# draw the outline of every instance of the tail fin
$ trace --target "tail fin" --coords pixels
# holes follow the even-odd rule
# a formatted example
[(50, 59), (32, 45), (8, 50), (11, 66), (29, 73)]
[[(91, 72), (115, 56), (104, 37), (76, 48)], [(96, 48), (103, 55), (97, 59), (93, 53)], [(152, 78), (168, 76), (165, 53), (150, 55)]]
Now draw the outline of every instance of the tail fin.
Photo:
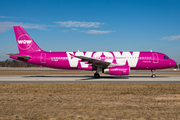
[(18, 47), (19, 51), (19, 53), (26, 53), (39, 52), (44, 51), (40, 49), (40, 48), (28, 34), (23, 28), (24, 27), (18, 26), (13, 26), (15, 34)]

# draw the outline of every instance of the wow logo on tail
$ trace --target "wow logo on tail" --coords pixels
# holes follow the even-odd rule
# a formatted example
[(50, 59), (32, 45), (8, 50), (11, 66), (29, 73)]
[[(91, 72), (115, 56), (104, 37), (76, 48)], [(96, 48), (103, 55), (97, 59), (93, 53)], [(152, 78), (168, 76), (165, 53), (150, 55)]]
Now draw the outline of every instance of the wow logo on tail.
[(20, 26), (13, 26), (14, 30), (17, 43), (19, 51), (19, 53), (26, 53), (41, 52), (45, 52), (39, 48), (39, 47), (33, 40), (25, 30)]
[(18, 42), (19, 49), (20, 47), (22, 50), (26, 50), (30, 48), (32, 45), (32, 40), (30, 36), (26, 34), (22, 34), (24, 35), (20, 35), (17, 42)]

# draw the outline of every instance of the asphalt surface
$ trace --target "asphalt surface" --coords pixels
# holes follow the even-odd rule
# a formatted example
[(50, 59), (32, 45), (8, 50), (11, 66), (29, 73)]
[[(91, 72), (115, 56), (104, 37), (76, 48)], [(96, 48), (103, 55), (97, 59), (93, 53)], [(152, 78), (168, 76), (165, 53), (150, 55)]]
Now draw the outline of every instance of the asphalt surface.
[[(10, 67), (5, 68), (1, 67), (0, 70), (0, 72), (7, 72), (6, 75), (1, 75), (0, 78), (0, 83), (180, 83), (180, 70), (167, 69), (161, 70), (156, 70), (157, 76), (156, 78), (151, 78), (150, 76), (151, 72), (148, 70), (131, 70), (131, 72), (133, 75), (130, 74), (130, 76), (100, 76), (102, 77), (98, 79), (94, 79), (93, 74), (93, 72), (88, 75), (88, 72), (90, 71), (72, 70), (61, 70), (57, 69), (37, 68), (8, 68)], [(39, 76), (34, 75), (34, 73), (32, 75), (28, 75), (24, 73), (26, 72), (30, 73), (32, 72), (36, 72), (41, 73), (47, 72), (46, 76), (42, 76), (38, 75)], [(52, 76), (48, 73), (53, 73), (51, 72), (57, 72), (57, 76), (55, 73), (56, 76)], [(23, 74), (17, 76), (14, 72), (21, 73)], [(70, 73), (68, 74), (72, 76), (68, 76), (64, 73)], [(78, 74), (75, 76), (73, 76), (74, 73)], [(12, 71), (14, 76), (12, 76)], [(61, 75), (61, 76), (58, 75), (62, 74)], [(146, 74), (148, 73), (149, 75)]]
[(102, 76), (102, 77), (98, 79), (95, 79), (91, 76), (70, 76), (72, 77), (65, 76), (26, 76), (14, 77), (10, 77), (2, 76), (4, 77), (0, 77), (0, 83), (180, 83), (180, 78), (179, 76), (175, 77), (161, 76), (157, 76), (156, 78), (152, 78), (148, 76)]

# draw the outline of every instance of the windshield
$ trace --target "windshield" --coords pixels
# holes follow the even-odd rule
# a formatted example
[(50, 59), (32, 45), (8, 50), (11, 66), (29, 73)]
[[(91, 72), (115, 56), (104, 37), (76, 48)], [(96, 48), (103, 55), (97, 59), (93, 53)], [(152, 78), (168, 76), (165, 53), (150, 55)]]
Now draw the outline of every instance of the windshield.
[(168, 56), (164, 56), (164, 59), (169, 59), (169, 57)]

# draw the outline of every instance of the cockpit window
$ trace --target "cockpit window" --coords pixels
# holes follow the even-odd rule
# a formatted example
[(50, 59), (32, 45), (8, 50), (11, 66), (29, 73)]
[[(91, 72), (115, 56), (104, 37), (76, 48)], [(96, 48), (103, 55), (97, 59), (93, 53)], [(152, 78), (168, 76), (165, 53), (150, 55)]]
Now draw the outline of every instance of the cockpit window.
[(169, 59), (169, 57), (168, 56), (164, 56), (164, 59)]

